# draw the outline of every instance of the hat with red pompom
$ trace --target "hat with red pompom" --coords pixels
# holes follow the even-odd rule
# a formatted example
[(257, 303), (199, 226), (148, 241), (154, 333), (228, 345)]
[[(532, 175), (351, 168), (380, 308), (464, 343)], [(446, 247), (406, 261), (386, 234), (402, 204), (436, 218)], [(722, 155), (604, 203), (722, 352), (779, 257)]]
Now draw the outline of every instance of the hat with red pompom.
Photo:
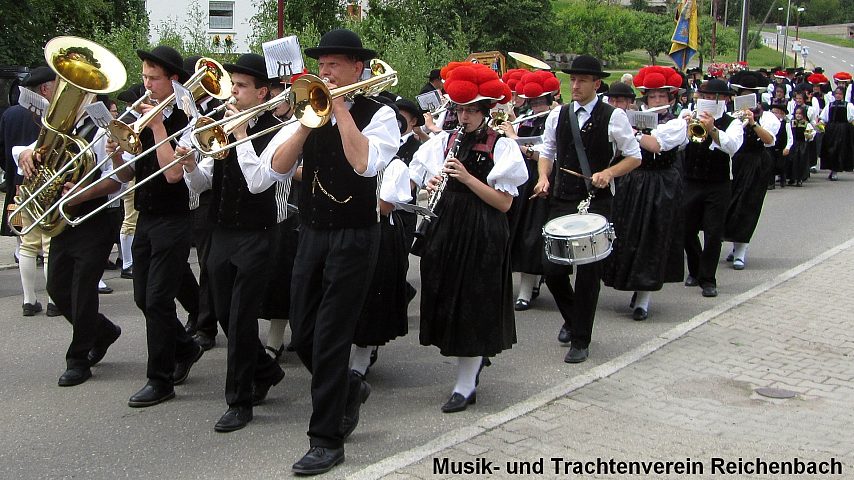
[(676, 70), (671, 67), (655, 66), (649, 66), (641, 68), (633, 80), (634, 86), (642, 92), (650, 90), (666, 89), (672, 92), (677, 91), (682, 84), (683, 78)]
[(517, 85), (523, 76), (531, 72), (524, 69), (509, 69), (500, 79), (506, 84), (507, 84), (512, 92), (517, 92)]
[(833, 75), (834, 80), (838, 82), (841, 81), (849, 82), (853, 79), (852, 78), (851, 74), (847, 72), (838, 72)]
[(516, 92), (521, 98), (532, 99), (555, 93), (560, 89), (560, 82), (558, 78), (549, 71), (543, 70), (532, 72), (527, 72), (516, 85)]
[(444, 88), (453, 103), (465, 105), (484, 100), (489, 100), (493, 107), (495, 103), (507, 103), (513, 97), (510, 87), (499, 79), (497, 73), (488, 67), (479, 63), (463, 62), (452, 62), (441, 69), (442, 77), (445, 81)]
[(829, 82), (828, 78), (824, 75), (820, 73), (812, 73), (807, 79), (808, 82), (813, 85), (818, 85), (830, 83)]
[(782, 79), (787, 77), (785, 72), (781, 70), (778, 70), (773, 73), (773, 77), (777, 78)]

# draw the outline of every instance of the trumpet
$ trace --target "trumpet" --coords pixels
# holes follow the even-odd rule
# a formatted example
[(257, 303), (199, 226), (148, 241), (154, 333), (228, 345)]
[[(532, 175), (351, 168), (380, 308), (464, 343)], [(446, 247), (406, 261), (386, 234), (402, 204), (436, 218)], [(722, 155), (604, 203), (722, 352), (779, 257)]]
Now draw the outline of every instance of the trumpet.
[[(195, 74), (183, 85), (193, 93), (193, 100), (196, 101), (206, 94), (221, 100), (227, 99), (231, 94), (231, 84), (230, 77), (219, 62), (212, 59), (202, 57), (196, 64)], [(123, 150), (134, 155), (138, 155), (142, 149), (140, 134), (152, 120), (175, 101), (176, 95), (174, 92), (130, 125), (118, 120), (113, 120), (109, 125), (110, 134)]]
[(695, 110), (692, 114), (687, 126), (689, 140), (694, 143), (703, 143), (707, 139), (708, 133), (704, 125), (700, 121), (698, 117), (698, 111)]
[(372, 96), (398, 84), (398, 74), (386, 63), (378, 59), (373, 59), (370, 63), (371, 78), (330, 90), (322, 80), (316, 76), (308, 74), (300, 77), (292, 84), (290, 92), (290, 102), (294, 107), (294, 116), (302, 124), (309, 128), (318, 128), (324, 125), (330, 120), (332, 113), (332, 100), (342, 96), (349, 98), (357, 95)]

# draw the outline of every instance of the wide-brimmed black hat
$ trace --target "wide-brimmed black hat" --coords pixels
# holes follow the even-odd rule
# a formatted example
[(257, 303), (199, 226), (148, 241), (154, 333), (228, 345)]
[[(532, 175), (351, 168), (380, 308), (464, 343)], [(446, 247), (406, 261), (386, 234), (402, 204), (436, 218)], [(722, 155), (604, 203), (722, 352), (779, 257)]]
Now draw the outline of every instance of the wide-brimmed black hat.
[(824, 73), (824, 69), (823, 68), (819, 66), (820, 67), (816, 67), (813, 69), (813, 73)]
[(227, 63), (223, 65), (224, 69), (230, 73), (239, 73), (252, 76), (263, 81), (269, 81), (268, 79), (265, 60), (263, 56), (255, 53), (247, 53), (240, 56), (234, 64)]
[(431, 81), (439, 79), (441, 79), (441, 70), (439, 69), (434, 69), (432, 70), (431, 70), (428, 76), (428, 80)]
[(117, 95), (117, 99), (129, 104), (131, 104), (135, 102), (145, 94), (145, 89), (143, 83), (138, 83), (131, 86)]
[(41, 84), (55, 80), (57, 75), (52, 69), (46, 66), (40, 66), (30, 70), (29, 74), (21, 83), (22, 86), (29, 87), (33, 87), (41, 85)]
[(613, 97), (618, 98), (618, 97), (634, 99), (636, 98), (636, 94), (632, 88), (625, 83), (621, 81), (616, 82), (612, 83), (606, 94), (609, 97)]
[(736, 90), (765, 90), (769, 83), (767, 78), (758, 71), (751, 71), (743, 70), (737, 72), (730, 77), (729, 82), (732, 88)]
[(395, 104), (400, 111), (405, 111), (412, 115), (416, 120), (416, 126), (423, 126), (425, 122), (423, 114), (424, 113), (416, 103), (410, 100), (403, 98), (401, 98), (397, 100), (396, 99)]
[(198, 55), (195, 55), (184, 58), (183, 69), (191, 76), (195, 73), (196, 67), (195, 69), (196, 64), (202, 57)]
[(787, 114), (789, 113), (788, 108), (786, 103), (781, 102), (779, 103), (771, 103), (770, 105), (770, 109), (778, 109), (782, 111)]
[(333, 54), (340, 54), (351, 55), (363, 61), (371, 59), (376, 56), (376, 51), (364, 48), (361, 39), (356, 33), (346, 29), (334, 29), (324, 34), (321, 38), (317, 47), (307, 48), (304, 51), (305, 55), (317, 59), (322, 55)]
[(584, 74), (596, 76), (600, 78), (604, 78), (610, 76), (610, 73), (602, 71), (602, 64), (600, 60), (590, 55), (580, 55), (574, 58), (569, 69), (563, 69), (562, 72), (569, 74)]
[(710, 94), (714, 94), (732, 96), (733, 93), (728, 86), (726, 81), (714, 78), (709, 80), (702, 82), (698, 89), (698, 93)]
[(699, 67), (694, 67), (687, 69), (685, 73), (688, 75), (694, 74), (695, 73), (699, 74), (702, 73), (702, 69)]
[(141, 60), (147, 60), (161, 66), (170, 74), (175, 74), (179, 76), (179, 81), (183, 83), (189, 79), (190, 75), (184, 68), (184, 63), (182, 57), (179, 52), (168, 46), (162, 45), (156, 47), (149, 52), (142, 50), (137, 50), (136, 53)]

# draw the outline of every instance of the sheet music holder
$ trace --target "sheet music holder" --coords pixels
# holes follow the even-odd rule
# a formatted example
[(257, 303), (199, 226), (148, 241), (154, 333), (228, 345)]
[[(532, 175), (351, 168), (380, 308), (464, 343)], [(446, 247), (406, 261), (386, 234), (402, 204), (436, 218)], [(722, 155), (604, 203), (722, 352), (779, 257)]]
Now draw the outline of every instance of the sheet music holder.
[(26, 88), (19, 86), (20, 93), (18, 103), (22, 106), (26, 108), (35, 115), (41, 117), (48, 107), (49, 103), (44, 97)]
[(658, 124), (658, 114), (654, 112), (627, 110), (626, 112), (630, 125), (637, 130), (653, 130)]
[(753, 94), (747, 94), (734, 97), (733, 102), (734, 107), (733, 110), (735, 111), (748, 110), (752, 110), (756, 109), (757, 105), (756, 96)]
[(523, 146), (532, 146), (539, 145), (543, 144), (543, 136), (534, 136), (532, 137), (519, 137), (515, 139), (517, 144)]
[(109, 124), (114, 118), (103, 102), (97, 102), (85, 106), (84, 109), (96, 126), (103, 129), (107, 128)]
[(425, 207), (408, 203), (404, 203), (392, 202), (396, 210), (397, 209), (427, 217), (435, 218), (439, 217), (433, 212)]
[(298, 38), (293, 35), (282, 38), (262, 43), (263, 54), (265, 58), (268, 78), (276, 78), (289, 77), (294, 74), (303, 72), (304, 68), (304, 63)]
[(422, 94), (416, 96), (417, 101), (422, 110), (430, 112), (434, 111), (439, 108), (442, 104), (442, 100), (441, 93), (437, 90), (436, 90)]

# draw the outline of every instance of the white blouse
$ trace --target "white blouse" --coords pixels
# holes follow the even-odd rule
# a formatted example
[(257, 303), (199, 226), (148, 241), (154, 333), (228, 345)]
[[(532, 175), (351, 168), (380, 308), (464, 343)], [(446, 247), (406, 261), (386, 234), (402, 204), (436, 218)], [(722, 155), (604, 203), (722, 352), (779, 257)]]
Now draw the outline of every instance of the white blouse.
[(663, 124), (658, 125), (651, 133), (658, 143), (662, 152), (668, 151), (681, 146), (686, 142), (687, 132), (687, 122), (682, 118), (675, 118)]

